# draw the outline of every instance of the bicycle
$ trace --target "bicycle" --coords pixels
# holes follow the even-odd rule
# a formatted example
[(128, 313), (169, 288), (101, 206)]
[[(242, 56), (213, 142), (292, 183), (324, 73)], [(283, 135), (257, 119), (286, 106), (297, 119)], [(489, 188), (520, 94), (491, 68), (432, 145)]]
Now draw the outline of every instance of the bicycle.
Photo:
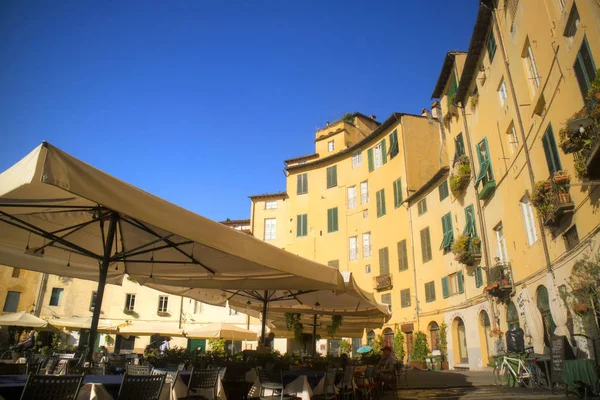
[(33, 351), (29, 349), (25, 349), (23, 350), (20, 346), (16, 345), (14, 345), (0, 354), (0, 360), (12, 360), (13, 358), (13, 353), (17, 353), (22, 354), (22, 357), (26, 357), (26, 358), (30, 356), (34, 353)]
[[(531, 366), (527, 365), (519, 358), (513, 358), (505, 356), (500, 364), (497, 362), (494, 368), (493, 373), (494, 382), (498, 385), (504, 385), (509, 386), (511, 381), (511, 375), (518, 384), (522, 384), (529, 388), (533, 388), (536, 384), (534, 376)], [(517, 364), (517, 370), (515, 370), (511, 364), (512, 363)]]

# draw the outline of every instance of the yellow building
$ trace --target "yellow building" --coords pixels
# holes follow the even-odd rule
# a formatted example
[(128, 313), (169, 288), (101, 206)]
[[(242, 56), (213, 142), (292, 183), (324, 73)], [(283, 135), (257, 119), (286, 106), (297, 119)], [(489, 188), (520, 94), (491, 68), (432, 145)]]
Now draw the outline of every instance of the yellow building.
[(39, 283), (41, 274), (36, 272), (17, 268), (2, 266), (0, 269), (0, 294), (0, 300), (2, 303), (2, 313), (17, 312), (24, 311), (31, 312), (35, 310)]

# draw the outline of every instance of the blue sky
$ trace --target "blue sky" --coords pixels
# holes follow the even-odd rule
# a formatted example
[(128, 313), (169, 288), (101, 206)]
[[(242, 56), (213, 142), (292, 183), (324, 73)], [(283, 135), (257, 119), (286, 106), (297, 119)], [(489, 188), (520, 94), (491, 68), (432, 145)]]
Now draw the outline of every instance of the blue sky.
[(186, 208), (216, 220), (250, 217), (249, 195), (284, 190), (283, 159), (314, 152), (314, 129), (353, 111), (376, 115), (381, 122), (394, 111), (416, 113), (431, 104), (430, 97), (447, 50), (467, 50), (478, 7), (477, 0), (383, 1), (160, 1), (49, 1), (29, 2), (7, 0), (0, 2), (0, 171), (7, 169), (44, 140), (117, 177)]

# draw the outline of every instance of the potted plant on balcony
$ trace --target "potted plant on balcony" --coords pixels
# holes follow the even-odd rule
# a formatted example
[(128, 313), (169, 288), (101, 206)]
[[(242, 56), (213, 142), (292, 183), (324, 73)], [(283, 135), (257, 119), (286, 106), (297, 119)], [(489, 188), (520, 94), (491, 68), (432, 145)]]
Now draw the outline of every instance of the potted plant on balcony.
[(554, 218), (552, 216), (556, 210), (555, 201), (556, 197), (551, 184), (549, 181), (542, 181), (534, 184), (531, 200), (532, 205), (535, 207), (538, 213), (545, 222)]
[(469, 160), (468, 156), (462, 155), (456, 163), (453, 171), (450, 176), (450, 188), (454, 196), (458, 197), (462, 195), (467, 187), (469, 182), (471, 178), (471, 169)]
[(567, 184), (570, 180), (570, 176), (566, 170), (562, 170), (555, 172), (553, 175), (553, 180), (558, 184), (563, 185)]

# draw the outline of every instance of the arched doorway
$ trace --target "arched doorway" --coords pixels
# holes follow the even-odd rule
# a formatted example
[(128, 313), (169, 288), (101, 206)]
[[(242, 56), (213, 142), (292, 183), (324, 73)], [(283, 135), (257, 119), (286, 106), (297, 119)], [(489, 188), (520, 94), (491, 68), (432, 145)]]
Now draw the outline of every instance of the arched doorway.
[(368, 332), (367, 337), (367, 345), (372, 346), (376, 336), (374, 330), (373, 332), (372, 330)]
[(493, 352), (494, 340), (490, 337), (491, 329), (491, 325), (490, 320), (488, 314), (485, 310), (482, 310), (479, 315), (479, 325), (480, 345), (482, 358), (482, 362), (483, 366), (487, 366), (489, 363), (489, 359)]
[(438, 324), (434, 321), (433, 321), (429, 324), (428, 328), (430, 339), (431, 350), (439, 350), (439, 346), (440, 338), (439, 328)]
[(513, 301), (509, 301), (506, 312), (506, 319), (508, 327), (508, 331), (509, 330), (520, 328), (520, 326), (519, 315), (516, 307)]
[(551, 315), (547, 288), (543, 285), (540, 285), (537, 290), (536, 295), (536, 299), (537, 307), (542, 317), (544, 330), (544, 342), (547, 347), (551, 347), (551, 339), (556, 326)]
[(384, 342), (384, 346), (388, 346), (392, 348), (393, 350), (393, 344), (394, 334), (391, 328), (387, 327), (389, 328), (384, 329), (383, 334)]
[(456, 317), (452, 323), (453, 337), (454, 359), (455, 364), (461, 363), (465, 364), (469, 362), (467, 349), (466, 330), (464, 322), (460, 317)]

